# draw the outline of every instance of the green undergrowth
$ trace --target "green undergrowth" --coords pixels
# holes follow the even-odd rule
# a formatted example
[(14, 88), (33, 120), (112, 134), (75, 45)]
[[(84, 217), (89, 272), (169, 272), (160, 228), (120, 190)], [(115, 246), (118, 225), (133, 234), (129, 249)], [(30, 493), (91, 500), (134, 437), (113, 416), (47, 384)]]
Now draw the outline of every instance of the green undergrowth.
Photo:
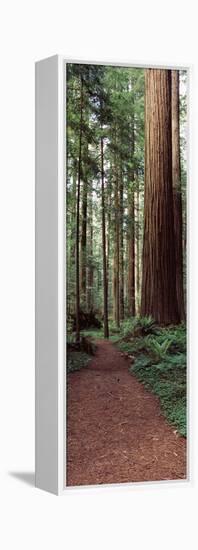
[[(82, 331), (82, 333), (80, 333), (86, 337), (94, 338), (93, 339), (95, 340), (100, 339), (104, 339), (104, 332), (103, 328), (99, 329), (93, 329)], [(121, 330), (116, 328), (115, 324), (113, 323), (109, 323), (109, 340), (116, 343), (121, 333)]]
[(120, 350), (127, 353), (132, 356), (132, 362), (129, 370), (150, 390), (159, 397), (162, 410), (169, 422), (175, 426), (181, 435), (186, 436), (186, 329), (184, 325), (164, 327), (157, 327), (154, 323), (151, 327), (151, 332), (134, 331), (134, 327), (127, 328), (128, 332), (117, 341), (117, 345)]
[(89, 362), (92, 358), (93, 357), (84, 352), (80, 351), (70, 351), (67, 355), (67, 372), (69, 373), (80, 370), (82, 368), (87, 366)]
[[(151, 333), (155, 334), (158, 329), (157, 328), (155, 323), (151, 317), (133, 317), (135, 318), (126, 319), (120, 322), (119, 328), (113, 320), (109, 320), (109, 341), (116, 342), (124, 338), (133, 337), (141, 334), (146, 335)], [(104, 339), (104, 329), (102, 328), (100, 329), (95, 329), (85, 330), (81, 332), (82, 335), (96, 339)]]

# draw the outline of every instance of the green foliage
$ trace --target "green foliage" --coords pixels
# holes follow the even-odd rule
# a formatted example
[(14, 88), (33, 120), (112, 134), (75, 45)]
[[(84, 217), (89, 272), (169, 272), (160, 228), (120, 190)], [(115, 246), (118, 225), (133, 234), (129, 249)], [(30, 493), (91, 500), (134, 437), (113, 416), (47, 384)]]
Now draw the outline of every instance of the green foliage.
[(139, 380), (149, 389), (159, 397), (162, 410), (168, 421), (176, 427), (181, 435), (186, 436), (186, 328), (184, 324), (177, 326), (171, 326), (164, 328), (159, 327), (155, 336), (142, 336), (133, 338), (127, 341), (124, 338), (117, 343), (120, 350), (134, 356), (136, 361), (130, 366), (130, 372), (136, 375)]
[(181, 323), (180, 325), (175, 326), (171, 326), (164, 328), (159, 328), (157, 338), (157, 340), (160, 344), (164, 342), (165, 339), (168, 339), (170, 343), (169, 352), (174, 354), (178, 352), (179, 353), (184, 353), (186, 350), (186, 329), (185, 324)]
[(120, 350), (129, 354), (133, 355), (139, 353), (144, 353), (145, 350), (146, 352), (148, 347), (146, 341), (146, 339), (142, 337), (134, 337), (126, 340), (125, 338), (117, 340), (117, 342), (116, 343)]
[(129, 318), (125, 320), (121, 323), (120, 334), (121, 332), (121, 338), (125, 338), (127, 341), (127, 337), (130, 340), (137, 336), (139, 337), (144, 336), (151, 334), (156, 334), (158, 331), (158, 329), (155, 322), (150, 315), (147, 317), (135, 317)]
[(147, 341), (150, 349), (156, 359), (161, 359), (165, 358), (166, 355), (169, 348), (170, 348), (171, 342), (167, 337), (163, 342), (160, 343), (156, 338), (148, 338)]
[(73, 352), (69, 352), (67, 358), (67, 372), (69, 373), (80, 370), (81, 368), (86, 367), (88, 363), (91, 360), (91, 356), (84, 352), (78, 351), (71, 351)]
[(156, 333), (156, 324), (154, 320), (151, 316), (147, 316), (149, 317), (139, 317), (135, 318), (134, 333), (139, 333), (139, 331), (142, 335), (146, 335)]
[[(95, 329), (82, 331), (81, 334), (87, 337), (93, 338), (93, 340), (102, 339), (104, 338), (104, 332), (103, 328), (101, 329)], [(109, 340), (113, 342), (117, 342), (119, 333), (118, 328), (116, 331), (116, 327), (112, 324), (110, 322), (109, 333)]]
[(99, 329), (89, 329), (82, 331), (81, 332), (81, 333), (83, 336), (92, 338), (97, 339), (103, 339), (104, 337), (104, 333), (103, 328)]

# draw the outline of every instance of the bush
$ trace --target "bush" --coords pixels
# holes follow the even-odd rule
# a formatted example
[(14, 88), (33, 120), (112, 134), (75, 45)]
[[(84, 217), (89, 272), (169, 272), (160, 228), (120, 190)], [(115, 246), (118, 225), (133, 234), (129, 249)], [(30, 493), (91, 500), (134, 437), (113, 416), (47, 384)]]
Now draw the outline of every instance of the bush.
[[(89, 312), (86, 312), (80, 309), (79, 314), (79, 320), (80, 330), (83, 330), (91, 328), (100, 329), (102, 325), (101, 321), (98, 319), (97, 314), (94, 310), (90, 310)], [(76, 330), (76, 314), (74, 314), (70, 316), (72, 321), (71, 323), (72, 327), (72, 331), (75, 332)]]
[(155, 323), (154, 319), (150, 316), (146, 317), (142, 317), (136, 318), (136, 321), (134, 325), (134, 329), (133, 331), (134, 335), (143, 336), (145, 336), (149, 334), (156, 334), (157, 330), (156, 321)]
[(86, 367), (91, 358), (87, 353), (79, 351), (72, 351), (67, 354), (67, 372), (69, 373), (80, 370), (81, 368)]
[(146, 336), (150, 334), (155, 334), (158, 332), (158, 328), (155, 322), (152, 318), (151, 316), (147, 317), (136, 317), (130, 318), (122, 322), (121, 327), (121, 331), (122, 339), (129, 340), (136, 337)]

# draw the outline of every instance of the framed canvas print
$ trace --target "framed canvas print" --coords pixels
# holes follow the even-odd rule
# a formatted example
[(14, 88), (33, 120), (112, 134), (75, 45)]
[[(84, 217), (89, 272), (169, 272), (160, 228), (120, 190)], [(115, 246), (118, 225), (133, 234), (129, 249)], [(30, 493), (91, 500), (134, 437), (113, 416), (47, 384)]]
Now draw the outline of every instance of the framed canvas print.
[(187, 208), (189, 67), (167, 67), (74, 61), (55, 56), (36, 63), (36, 486), (58, 494), (71, 487), (188, 480), (188, 377), (186, 345), (187, 335)]

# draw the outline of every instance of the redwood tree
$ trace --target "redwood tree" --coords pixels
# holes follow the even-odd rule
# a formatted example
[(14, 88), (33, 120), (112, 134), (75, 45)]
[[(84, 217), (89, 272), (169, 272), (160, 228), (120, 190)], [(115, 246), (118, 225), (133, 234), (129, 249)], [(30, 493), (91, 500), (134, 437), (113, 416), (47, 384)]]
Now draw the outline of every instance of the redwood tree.
[[(132, 171), (131, 180), (129, 185), (128, 200), (129, 206), (128, 210), (129, 222), (128, 247), (128, 310), (129, 316), (135, 316), (135, 228), (134, 217), (135, 213), (134, 204), (134, 191), (132, 187), (134, 184), (134, 172)], [(132, 182), (132, 186), (131, 185)]]
[[(130, 123), (130, 139), (129, 154), (131, 158), (131, 163), (132, 167), (129, 169), (128, 178), (128, 312), (129, 316), (135, 316), (135, 219), (134, 196), (134, 164), (135, 142), (134, 115), (134, 98), (132, 95), (132, 111)], [(133, 91), (133, 80), (132, 78), (130, 84)]]
[(179, 321), (176, 287), (175, 246), (172, 176), (171, 103), (171, 71), (162, 69), (146, 69), (145, 74), (145, 187), (144, 220), (143, 265), (141, 311), (142, 316), (150, 315), (158, 322), (162, 324), (178, 323)]
[(76, 219), (76, 341), (79, 342), (80, 338), (80, 270), (79, 255), (80, 233), (80, 186), (82, 170), (82, 142), (83, 120), (83, 80), (81, 75), (80, 77), (80, 115), (79, 138), (78, 162), (78, 166), (77, 192)]
[(94, 278), (93, 265), (93, 210), (92, 199), (93, 201), (92, 194), (92, 189), (90, 189), (89, 198), (89, 205), (88, 226), (88, 251), (89, 257), (87, 279), (87, 307), (88, 311), (92, 310), (93, 308), (93, 282)]
[(115, 163), (115, 195), (114, 199), (115, 215), (115, 227), (114, 240), (115, 238), (114, 247), (114, 289), (115, 311), (115, 321), (118, 328), (120, 325), (120, 208), (119, 185), (119, 178), (117, 162), (117, 157)]
[(139, 227), (140, 223), (140, 218), (139, 213), (140, 207), (139, 192), (139, 187), (138, 170), (137, 170), (135, 182), (136, 183), (135, 204), (135, 217), (136, 215), (135, 224), (135, 275), (136, 291), (135, 295), (136, 301), (136, 311), (139, 315), (139, 304), (140, 282), (140, 231)]
[(176, 285), (177, 297), (179, 314), (182, 321), (185, 317), (184, 303), (183, 280), (183, 260), (182, 237), (182, 205), (181, 182), (180, 155), (180, 137), (179, 114), (179, 70), (171, 70), (172, 90), (172, 167), (173, 189), (174, 217), (175, 244), (176, 266)]
[(123, 199), (123, 177), (122, 170), (121, 168), (120, 179), (120, 320), (124, 320), (124, 244), (123, 225), (124, 212)]
[(82, 185), (82, 224), (81, 228), (80, 247), (80, 287), (81, 303), (84, 308), (86, 307), (86, 288), (87, 284), (86, 277), (87, 250), (87, 176), (88, 175), (84, 174)]
[(102, 213), (102, 239), (103, 261), (103, 295), (104, 323), (104, 337), (107, 338), (109, 337), (108, 316), (108, 291), (107, 270), (106, 247), (106, 231), (105, 208), (105, 201), (104, 178), (104, 145), (103, 136), (101, 136), (101, 187), (102, 187), (101, 191)]

